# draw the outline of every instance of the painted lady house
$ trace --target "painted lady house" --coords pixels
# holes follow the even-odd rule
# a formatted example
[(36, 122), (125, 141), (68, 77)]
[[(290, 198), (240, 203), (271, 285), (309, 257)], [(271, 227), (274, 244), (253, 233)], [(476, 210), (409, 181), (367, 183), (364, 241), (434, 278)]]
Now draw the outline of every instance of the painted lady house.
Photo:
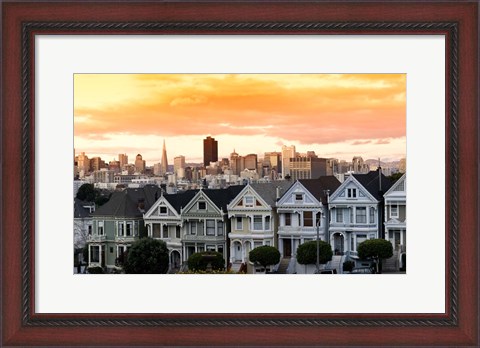
[(92, 215), (92, 233), (88, 239), (89, 267), (102, 267), (108, 272), (112, 272), (118, 268), (122, 261), (126, 252), (134, 241), (147, 234), (146, 228), (144, 224), (143, 215), (155, 202), (161, 193), (161, 189), (154, 185), (147, 185), (142, 188), (128, 188), (122, 191), (117, 191), (113, 193), (109, 201), (97, 209)]
[(353, 174), (349, 175), (336, 191), (331, 194), (329, 198), (330, 221), (329, 228), (329, 237), (330, 243), (334, 252), (332, 263), (341, 264), (346, 260), (350, 259), (355, 262), (357, 266), (362, 263), (358, 258), (357, 250), (360, 243), (368, 239), (384, 238), (383, 221), (384, 200), (383, 194), (389, 190), (392, 185), (391, 181), (381, 173), (381, 169), (364, 174)]
[(182, 193), (174, 194), (162, 194), (159, 198), (145, 214), (144, 219), (148, 236), (152, 238), (161, 240), (166, 242), (169, 253), (169, 272), (175, 272), (181, 269), (184, 252), (182, 243), (183, 235), (183, 223), (181, 215), (182, 208), (188, 205), (188, 204), (199, 190), (189, 190)]
[(221, 253), (227, 264), (228, 258), (228, 245), (227, 236), (229, 229), (227, 210), (227, 206), (245, 186), (231, 186), (225, 189), (203, 189), (199, 190), (186, 206), (180, 212), (183, 227), (182, 244), (182, 248), (183, 262), (186, 262), (193, 253), (207, 251), (215, 251)]
[(277, 212), (279, 216), (278, 239), (278, 246), (282, 259), (278, 271), (280, 273), (305, 273), (305, 266), (300, 267), (296, 260), (296, 253), (298, 246), (306, 242), (316, 240), (317, 236), (317, 227), (320, 240), (327, 241), (328, 226), (327, 215), (327, 211), (328, 195), (333, 192), (340, 186), (340, 182), (333, 176), (324, 176), (317, 179), (302, 179), (295, 181), (291, 187), (283, 194), (276, 204)]
[(270, 246), (277, 247), (276, 236), (275, 232), (278, 227), (278, 221), (275, 204), (280, 197), (291, 184), (290, 182), (284, 181), (269, 183), (262, 183), (248, 184), (232, 201), (227, 207), (231, 233), (227, 234), (230, 241), (230, 261), (233, 270), (238, 271), (242, 264), (246, 265), (249, 273), (253, 272), (252, 268), (248, 261), (249, 253), (252, 249), (265, 245)]
[(385, 209), (384, 213), (385, 219), (385, 239), (390, 241), (393, 246), (393, 257), (384, 261), (383, 270), (386, 271), (396, 271), (406, 268), (406, 188), (407, 190), (406, 173), (401, 177), (400, 177), (384, 195), (385, 203)]

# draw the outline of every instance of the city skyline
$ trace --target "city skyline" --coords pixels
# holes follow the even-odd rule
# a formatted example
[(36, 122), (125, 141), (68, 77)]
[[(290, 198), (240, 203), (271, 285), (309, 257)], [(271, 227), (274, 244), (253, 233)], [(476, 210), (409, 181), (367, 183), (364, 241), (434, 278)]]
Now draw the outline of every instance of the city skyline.
[(281, 151), (282, 145), (294, 145), (299, 153), (315, 151), (318, 156), (350, 161), (354, 156), (360, 155), (367, 159), (397, 160), (406, 156), (406, 76), (402, 74), (237, 74), (233, 75), (211, 74), (74, 74), (74, 112), (75, 148), (77, 153), (84, 152), (90, 156), (98, 156), (107, 161), (117, 159), (121, 152), (133, 157), (139, 152), (150, 166), (161, 161), (163, 144), (165, 140), (169, 164), (176, 156), (183, 155), (188, 162), (199, 163), (203, 161), (202, 140), (209, 135), (218, 140), (218, 158), (228, 158), (233, 150), (242, 155), (255, 153), (262, 157), (264, 152)]

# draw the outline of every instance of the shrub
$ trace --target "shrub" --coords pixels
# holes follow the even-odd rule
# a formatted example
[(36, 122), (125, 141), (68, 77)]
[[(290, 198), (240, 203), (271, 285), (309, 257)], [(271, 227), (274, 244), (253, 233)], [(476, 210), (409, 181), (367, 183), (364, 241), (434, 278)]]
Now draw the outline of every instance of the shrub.
[(358, 254), (359, 258), (364, 259), (372, 259), (376, 260), (390, 258), (393, 254), (393, 249), (392, 244), (388, 241), (384, 239), (371, 239), (363, 242), (359, 244), (358, 249)]
[(123, 266), (125, 273), (134, 274), (160, 274), (167, 273), (169, 265), (169, 258), (168, 249), (165, 242), (160, 240), (156, 240), (151, 238), (142, 238), (132, 244)]
[(280, 253), (275, 247), (263, 245), (254, 249), (249, 252), (249, 259), (251, 262), (258, 263), (265, 268), (270, 265), (274, 265), (280, 262)]
[[(317, 241), (312, 241), (301, 244), (298, 248), (297, 251), (297, 261), (301, 264), (316, 264), (317, 256)], [(331, 248), (329, 244), (323, 241), (318, 241), (319, 245), (319, 263), (324, 264), (331, 260), (333, 255)]]
[(353, 270), (355, 263), (352, 261), (345, 261), (343, 264), (343, 272), (351, 272)]
[(192, 254), (189, 258), (187, 262), (189, 270), (193, 272), (206, 271), (209, 264), (210, 264), (213, 271), (223, 270), (225, 267), (225, 261), (222, 254), (218, 252), (212, 251), (206, 251), (204, 252), (200, 252)]
[(102, 267), (97, 266), (95, 267), (89, 267), (87, 270), (88, 273), (91, 274), (103, 274), (104, 272)]

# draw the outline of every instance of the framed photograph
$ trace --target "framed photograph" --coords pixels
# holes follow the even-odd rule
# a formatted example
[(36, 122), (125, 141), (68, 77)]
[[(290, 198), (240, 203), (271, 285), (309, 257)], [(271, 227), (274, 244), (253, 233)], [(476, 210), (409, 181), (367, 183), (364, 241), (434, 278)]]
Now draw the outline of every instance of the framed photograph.
[[(479, 346), (478, 137), (478, 1), (378, 2), (89, 2), (1, 2), (2, 16), (1, 219), (2, 345), (9, 346), (361, 346)], [(72, 164), (77, 144), (84, 148), (99, 146), (99, 139), (124, 132), (123, 145), (133, 149), (157, 141), (154, 133), (135, 136), (135, 128), (158, 127), (205, 128), (205, 136), (229, 124), (236, 109), (239, 117), (255, 117), (242, 110), (242, 93), (234, 93), (224, 122), (195, 108), (199, 115), (186, 120), (158, 105), (158, 111), (170, 116), (157, 118), (144, 108), (131, 109), (128, 118), (106, 115), (96, 119), (96, 131), (74, 132), (95, 115), (93, 109), (110, 97), (119, 113), (130, 106), (121, 101), (136, 100), (137, 106), (173, 92), (170, 107), (200, 105), (204, 97), (197, 88), (213, 89), (204, 79), (221, 76), (239, 80), (250, 75), (251, 83), (236, 86), (252, 93), (267, 85), (271, 94), (280, 94), (272, 80), (302, 97), (280, 101), (268, 112), (283, 112), (296, 101), (308, 106), (308, 87), (297, 91), (295, 85), (313, 86), (312, 76), (369, 76), (378, 80), (356, 79), (341, 82), (335, 105), (361, 114), (354, 91), (373, 85), (378, 94), (363, 94), (360, 98), (383, 112), (382, 116), (362, 118), (368, 125), (356, 125), (346, 116), (342, 122), (369, 134), (355, 142), (356, 146), (366, 141), (394, 142), (389, 134), (396, 125), (391, 106), (400, 101), (407, 119), (401, 136), (406, 143), (408, 239), (408, 271), (394, 274), (338, 275), (225, 275), (73, 274), (72, 251), (73, 239), (72, 176), (79, 169)], [(310, 127), (301, 124), (301, 115), (288, 130), (336, 144), (329, 138), (342, 123), (330, 121), (337, 115), (332, 111), (330, 118), (309, 117)], [(133, 90), (118, 76), (143, 76), (142, 85), (160, 87), (154, 95), (148, 88)], [(389, 93), (395, 82), (378, 76), (400, 76), (403, 84), (399, 93)], [(123, 239), (138, 230), (127, 223), (116, 229)], [(181, 96), (174, 93), (187, 78), (194, 87)], [(102, 266), (102, 248), (96, 247), (88, 257)], [(80, 76), (92, 79), (83, 85), (83, 100), (78, 96)], [(288, 254), (293, 246), (283, 241), (281, 252)], [(346, 250), (337, 234), (330, 242)], [(217, 222), (205, 230), (214, 234), (219, 230)], [(375, 216), (373, 211), (356, 217), (367, 220)], [(398, 208), (389, 207), (388, 214), (398, 218)], [(224, 83), (220, 89), (233, 91), (232, 83)], [(224, 252), (226, 245), (217, 244), (212, 250)], [(112, 82), (94, 78), (109, 75)], [(399, 235), (399, 247), (407, 236)], [(151, 228), (147, 233), (164, 233)]]

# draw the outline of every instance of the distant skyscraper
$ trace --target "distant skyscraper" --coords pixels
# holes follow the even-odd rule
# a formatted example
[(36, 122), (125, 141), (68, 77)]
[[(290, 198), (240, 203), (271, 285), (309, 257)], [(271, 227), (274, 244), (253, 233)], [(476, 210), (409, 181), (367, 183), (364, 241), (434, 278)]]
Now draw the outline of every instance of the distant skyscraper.
[(162, 174), (163, 174), (167, 173), (168, 169), (167, 152), (166, 153), (165, 139), (163, 142), (163, 146), (161, 162)]
[(203, 140), (203, 152), (204, 166), (207, 167), (210, 163), (211, 162), (217, 162), (218, 160), (218, 142), (213, 138), (209, 136), (207, 138)]
[(245, 168), (249, 169), (250, 170), (257, 170), (257, 155), (255, 154), (249, 154), (245, 156), (244, 163)]
[(184, 169), (185, 167), (185, 156), (178, 156), (174, 158), (174, 173), (177, 174), (177, 171), (180, 169)]
[(299, 179), (316, 179), (322, 176), (327, 176), (327, 159), (315, 157), (298, 157), (296, 158), (291, 158), (289, 164), (289, 169), (292, 182), (293, 181)]
[(286, 175), (290, 175), (290, 171), (289, 166), (290, 162), (290, 158), (294, 158), (296, 154), (295, 147), (294, 145), (290, 146), (287, 146), (283, 145), (282, 148), (282, 176), (284, 179)]
[(127, 164), (128, 164), (128, 156), (125, 154), (119, 154), (118, 157), (118, 159), (120, 163), (120, 167), (123, 171), (124, 166)]
[(136, 172), (143, 173), (145, 170), (146, 163), (145, 162), (142, 158), (141, 154), (137, 154), (135, 162), (135, 170)]

